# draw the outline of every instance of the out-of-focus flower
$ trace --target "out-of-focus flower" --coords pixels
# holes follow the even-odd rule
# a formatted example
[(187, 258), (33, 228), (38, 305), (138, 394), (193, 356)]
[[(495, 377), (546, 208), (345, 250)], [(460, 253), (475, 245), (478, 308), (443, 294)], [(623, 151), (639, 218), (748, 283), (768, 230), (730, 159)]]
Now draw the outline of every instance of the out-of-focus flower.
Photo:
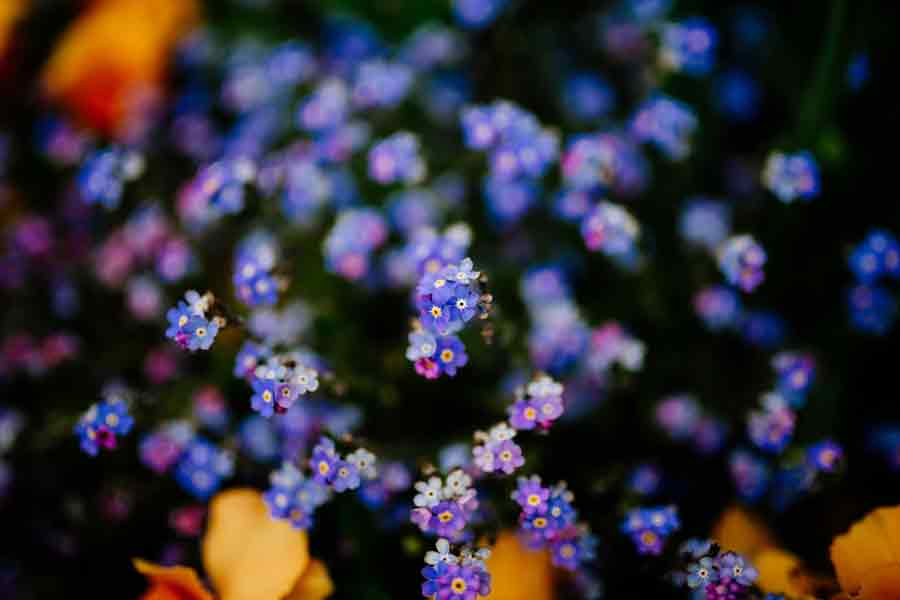
[(845, 592), (861, 598), (876, 600), (887, 600), (900, 597), (900, 506), (878, 508), (853, 525), (848, 532), (835, 538), (830, 549), (831, 557), (839, 583)]
[(306, 533), (292, 529), (288, 523), (270, 518), (267, 507), (257, 491), (249, 489), (232, 489), (217, 495), (210, 504), (209, 526), (202, 545), (204, 567), (216, 592), (215, 597), (205, 588), (194, 570), (183, 566), (164, 567), (138, 559), (134, 561), (135, 568), (149, 579), (150, 586), (141, 600), (212, 600), (216, 597), (221, 600), (322, 600), (331, 594), (334, 586), (324, 565), (309, 556)]
[(552, 600), (555, 596), (553, 586), (553, 574), (549, 552), (545, 550), (535, 551), (529, 549), (513, 532), (502, 532), (497, 541), (487, 562), (487, 569), (491, 576), (491, 600)]
[(50, 59), (43, 74), (43, 84), (47, 96), (64, 104), (85, 123), (105, 133), (121, 137), (127, 135), (125, 128), (140, 109), (146, 106), (146, 99), (159, 95), (169, 56), (179, 38), (191, 27), (197, 16), (197, 3), (193, 0), (94, 0), (68, 29)]
[(9, 40), (9, 36), (13, 28), (19, 20), (24, 14), (30, 3), (30, 0), (4, 0), (0, 5), (0, 58), (3, 55)]

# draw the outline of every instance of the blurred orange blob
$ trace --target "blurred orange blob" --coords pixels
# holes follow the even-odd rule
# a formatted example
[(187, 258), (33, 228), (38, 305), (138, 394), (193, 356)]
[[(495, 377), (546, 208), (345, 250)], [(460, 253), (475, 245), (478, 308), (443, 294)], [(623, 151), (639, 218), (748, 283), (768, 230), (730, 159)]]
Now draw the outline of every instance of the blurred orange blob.
[(309, 556), (306, 532), (293, 529), (287, 521), (272, 519), (259, 491), (249, 489), (233, 489), (218, 494), (210, 503), (208, 528), (202, 544), (204, 568), (216, 592), (215, 596), (205, 589), (194, 570), (186, 567), (163, 567), (140, 560), (134, 560), (135, 568), (147, 577), (150, 585), (142, 600), (284, 600), (323, 600), (333, 592), (334, 587), (325, 565)]
[(3, 0), (0, 3), (0, 58), (3, 55), (7, 45), (10, 33), (17, 22), (24, 14), (26, 9), (30, 3), (30, 0)]
[(195, 0), (92, 0), (83, 14), (79, 16), (64, 34), (43, 72), (43, 85), (47, 96), (66, 105), (73, 114), (85, 124), (110, 136), (121, 137), (129, 130), (130, 120), (138, 118), (148, 99), (159, 97), (169, 58), (177, 42), (196, 23), (198, 8)]
[(835, 538), (831, 547), (831, 558), (840, 584), (844, 591), (864, 600), (900, 600), (900, 506), (879, 508), (871, 512), (852, 526), (848, 532)]
[(519, 539), (515, 533), (508, 531), (501, 533), (486, 564), (488, 571), (491, 575), (491, 592), (487, 598), (491, 600), (550, 600), (554, 599), (553, 570), (548, 550), (529, 550)]

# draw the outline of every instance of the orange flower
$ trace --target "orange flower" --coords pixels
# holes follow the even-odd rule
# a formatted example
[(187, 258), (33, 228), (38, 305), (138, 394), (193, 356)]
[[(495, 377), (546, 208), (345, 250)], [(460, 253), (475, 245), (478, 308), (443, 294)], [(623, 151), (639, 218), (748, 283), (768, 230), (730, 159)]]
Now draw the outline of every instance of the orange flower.
[(488, 571), (491, 575), (491, 589), (490, 600), (550, 600), (554, 599), (553, 572), (548, 550), (534, 551), (524, 546), (514, 532), (502, 532), (499, 537), (486, 564)]
[(9, 35), (17, 22), (23, 15), (31, 0), (2, 0), (0, 3), (0, 56), (2, 56), (7, 45)]
[[(333, 585), (324, 564), (309, 557), (306, 532), (294, 530), (287, 522), (271, 518), (260, 493), (251, 489), (232, 489), (219, 494), (211, 501), (208, 529), (203, 541), (203, 564), (219, 600), (321, 600), (333, 593)], [(204, 588), (194, 570), (186, 567), (163, 567), (135, 559), (135, 568), (149, 579), (150, 586), (141, 600), (213, 600), (213, 595)]]
[(44, 70), (43, 83), (48, 96), (63, 103), (86, 124), (110, 135), (123, 136), (140, 108), (140, 101), (159, 94), (169, 56), (179, 38), (190, 28), (197, 16), (197, 0), (93, 0), (87, 9), (67, 30)]
[(848, 532), (835, 538), (831, 547), (831, 558), (841, 587), (849, 594), (853, 594), (864, 600), (900, 600), (900, 506), (879, 508), (871, 512), (852, 526)]

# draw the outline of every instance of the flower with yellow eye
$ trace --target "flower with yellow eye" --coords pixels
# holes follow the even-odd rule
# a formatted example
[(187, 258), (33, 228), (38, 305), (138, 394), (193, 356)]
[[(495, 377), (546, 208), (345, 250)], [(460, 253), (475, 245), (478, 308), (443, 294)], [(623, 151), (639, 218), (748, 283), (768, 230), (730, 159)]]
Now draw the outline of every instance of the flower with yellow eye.
[(437, 339), (437, 343), (434, 358), (439, 368), (441, 373), (445, 373), (449, 376), (455, 376), (458, 369), (468, 363), (468, 359), (463, 342), (455, 336), (444, 336)]
[(129, 415), (127, 402), (118, 396), (111, 395), (100, 402), (91, 406), (87, 412), (80, 418), (74, 429), (75, 434), (79, 436), (82, 450), (92, 456), (96, 456), (101, 448), (112, 449), (116, 447), (117, 436), (129, 434), (134, 422), (133, 418)]
[(308, 461), (313, 474), (313, 479), (320, 484), (331, 484), (337, 476), (337, 465), (339, 458), (335, 451), (334, 443), (326, 437), (322, 437), (319, 443), (313, 449), (312, 457)]
[(273, 415), (276, 396), (275, 384), (273, 380), (267, 379), (254, 378), (252, 382), (254, 393), (251, 399), (251, 408), (265, 417), (269, 417)]
[(442, 501), (432, 507), (431, 512), (431, 517), (428, 523), (428, 530), (440, 536), (451, 539), (455, 539), (460, 531), (465, 527), (466, 523), (464, 512), (457, 502), (453, 501)]
[(188, 350), (195, 351), (199, 349), (206, 350), (210, 348), (214, 341), (219, 329), (218, 325), (213, 321), (207, 321), (204, 317), (193, 315), (184, 328), (184, 332), (187, 336), (186, 346)]
[(518, 480), (518, 486), (511, 496), (513, 500), (517, 502), (522, 509), (524, 514), (542, 514), (547, 512), (548, 508), (547, 501), (550, 495), (550, 490), (542, 486), (540, 476), (534, 475), (530, 478), (520, 477)]

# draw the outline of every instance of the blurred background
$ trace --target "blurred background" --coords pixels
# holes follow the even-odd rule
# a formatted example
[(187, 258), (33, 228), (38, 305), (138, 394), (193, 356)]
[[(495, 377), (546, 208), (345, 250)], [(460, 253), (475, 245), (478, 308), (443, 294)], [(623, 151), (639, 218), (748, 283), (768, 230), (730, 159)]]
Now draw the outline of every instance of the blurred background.
[[(706, 536), (722, 510), (739, 499), (729, 469), (729, 451), (741, 446), (746, 414), (773, 384), (771, 357), (781, 349), (809, 352), (816, 358), (816, 376), (792, 441), (798, 448), (830, 436), (845, 447), (847, 469), (786, 505), (754, 503), (786, 546), (826, 573), (830, 539), (869, 509), (900, 501), (899, 446), (878, 445), (878, 429), (900, 424), (895, 365), (900, 349), (895, 329), (876, 336), (852, 327), (847, 293), (856, 284), (847, 257), (873, 227), (900, 233), (900, 206), (892, 196), (898, 111), (891, 81), (899, 66), (895, 3), (868, 1), (731, 2), (674, 0), (666, 18), (706, 17), (718, 33), (717, 65), (705, 79), (661, 74), (615, 54), (608, 34), (620, 2), (512, 0), (487, 28), (462, 30), (469, 51), (459, 68), (469, 103), (511, 98), (564, 136), (624, 123), (650, 89), (657, 88), (691, 106), (700, 124), (689, 159), (677, 162), (648, 150), (649, 177), (642, 193), (624, 203), (642, 226), (643, 267), (626, 270), (585, 249), (577, 227), (535, 209), (512, 227), (499, 227), (485, 207), (479, 183), (484, 161), (462, 150), (458, 119), (435, 118), (428, 103), (412, 101), (370, 119), (376, 138), (401, 128), (418, 132), (434, 173), (455, 170), (468, 182), (454, 214), (475, 231), (471, 254), (488, 275), (496, 307), (491, 344), (466, 337), (470, 363), (457, 377), (434, 382), (418, 377), (403, 356), (411, 313), (405, 290), (354, 284), (325, 271), (321, 248), (330, 223), (285, 232), (291, 288), (309, 307), (305, 341), (338, 375), (328, 399), (356, 409), (357, 435), (380, 453), (415, 467), (437, 461), (439, 450), (504, 417), (511, 382), (534, 369), (528, 353), (529, 314), (518, 288), (524, 272), (539, 264), (562, 265), (584, 320), (594, 326), (616, 319), (647, 347), (641, 371), (611, 371), (607, 382), (585, 394), (584, 408), (528, 450), (528, 466), (549, 481), (564, 479), (576, 493), (579, 511), (600, 538), (597, 566), (607, 597), (686, 597), (664, 580), (664, 562), (640, 560), (618, 528), (623, 510), (640, 502), (679, 505), (685, 534)], [(101, 52), (125, 55), (134, 67), (124, 73), (91, 68), (91, 54), (68, 38), (92, 2), (0, 0), (0, 285), (0, 415), (6, 414), (0, 481), (0, 597), (39, 598), (78, 595), (132, 598), (146, 586), (128, 562), (134, 556), (200, 566), (196, 536), (172, 526), (173, 510), (198, 504), (170, 477), (156, 475), (139, 460), (141, 436), (167, 418), (197, 418), (198, 390), (212, 384), (231, 420), (224, 430), (200, 424), (225, 444), (241, 445), (237, 424), (250, 414), (248, 385), (231, 374), (241, 338), (224, 333), (211, 352), (187, 355), (165, 340), (163, 313), (136, 318), (130, 285), (104, 273), (99, 247), (127, 217), (127, 211), (105, 212), (71, 200), (79, 166), (89, 149), (114, 141), (143, 144), (147, 173), (125, 197), (128, 209), (152, 197), (172, 216), (179, 187), (200, 165), (170, 133), (181, 107), (195, 95), (217, 94), (238, 48), (296, 40), (326, 48), (340, 24), (363, 22), (384, 46), (401, 47), (424, 22), (460, 26), (449, 2), (425, 0), (343, 1), (239, 0), (186, 3), (151, 12), (147, 23), (122, 22), (136, 36), (134, 45), (102, 47), (103, 27), (82, 32)], [(311, 537), (312, 553), (327, 562), (340, 599), (416, 598), (424, 539), (406, 517), (411, 493), (390, 510), (372, 511), (353, 497), (339, 497), (321, 510)], [(714, 260), (686, 244), (678, 223), (688, 197), (727, 198), (733, 232), (751, 232), (767, 251), (766, 282), (743, 302), (759, 318), (739, 330), (711, 331), (693, 309), (696, 292), (721, 280)], [(72, 425), (113, 379), (139, 390), (135, 431), (116, 450), (93, 458), (80, 453)], [(248, 222), (232, 217), (190, 241), (196, 268), (177, 283), (159, 285), (164, 312), (188, 288), (230, 295), (230, 257)], [(823, 191), (813, 202), (785, 206), (761, 189), (757, 174), (766, 154), (775, 148), (811, 150), (820, 164)], [(691, 393), (725, 433), (721, 448), (707, 453), (671, 439), (653, 418), (661, 398)], [(585, 123), (563, 101), (566, 81), (572, 73), (599, 73), (615, 92), (615, 104), (601, 120)], [(264, 488), (274, 463), (238, 453), (232, 484)], [(646, 495), (628, 488), (629, 475), (641, 465), (651, 465), (663, 483)], [(373, 206), (385, 205), (386, 191), (360, 177), (360, 196)], [(210, 121), (222, 132), (236, 117), (208, 97)], [(740, 72), (754, 91), (727, 92), (727, 75)], [(51, 234), (42, 236), (20, 225), (29, 217), (46, 218)], [(184, 43), (198, 27), (209, 37), (207, 48)], [(551, 204), (551, 183), (539, 203)], [(511, 527), (516, 515), (500, 514)]]

